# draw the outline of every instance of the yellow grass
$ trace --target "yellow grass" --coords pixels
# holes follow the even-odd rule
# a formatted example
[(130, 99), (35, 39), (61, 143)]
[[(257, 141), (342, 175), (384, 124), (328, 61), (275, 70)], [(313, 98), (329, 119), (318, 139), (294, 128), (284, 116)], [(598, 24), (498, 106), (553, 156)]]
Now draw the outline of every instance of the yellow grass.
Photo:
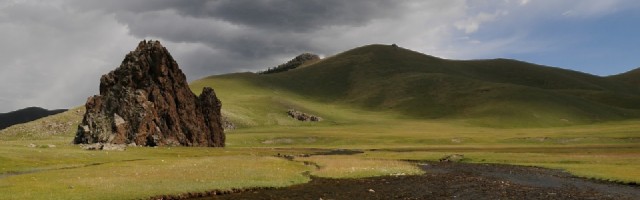
[(312, 156), (314, 157), (298, 158), (297, 160), (305, 161), (314, 163), (319, 166), (319, 170), (312, 171), (312, 175), (320, 177), (337, 178), (357, 178), (378, 176), (399, 175), (412, 175), (421, 174), (424, 172), (415, 166), (417, 165), (402, 161), (377, 159), (371, 159), (361, 158), (354, 156)]
[(282, 187), (306, 182), (310, 179), (302, 175), (304, 171), (308, 171), (309, 167), (282, 159), (273, 157), (241, 156), (218, 156), (214, 157), (194, 158), (172, 158), (110, 163), (100, 165), (68, 169), (55, 170), (11, 176), (0, 179), (0, 199), (139, 199), (161, 194), (176, 194), (188, 192), (201, 192), (213, 189), (222, 189), (243, 188), (248, 186), (257, 187)]

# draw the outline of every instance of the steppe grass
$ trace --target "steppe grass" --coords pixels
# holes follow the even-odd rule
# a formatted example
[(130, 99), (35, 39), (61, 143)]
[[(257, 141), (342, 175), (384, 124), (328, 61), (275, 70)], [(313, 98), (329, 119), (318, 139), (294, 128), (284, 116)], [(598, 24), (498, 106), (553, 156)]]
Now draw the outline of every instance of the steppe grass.
[[(563, 169), (573, 174), (590, 178), (630, 182), (640, 182), (638, 171), (640, 151), (640, 121), (634, 120), (556, 127), (531, 127), (509, 124), (502, 126), (477, 126), (480, 122), (462, 118), (432, 119), (425, 120), (388, 109), (368, 109), (350, 105), (349, 102), (331, 102), (319, 96), (306, 96), (274, 86), (274, 76), (255, 81), (256, 75), (246, 73), (206, 78), (193, 82), (191, 87), (198, 94), (203, 86), (212, 86), (223, 103), (223, 112), (239, 129), (227, 131), (227, 148), (213, 148), (161, 147), (157, 148), (137, 147), (121, 152), (86, 151), (71, 143), (77, 122), (81, 120), (81, 111), (71, 111), (0, 131), (0, 199), (136, 199), (165, 194), (173, 194), (220, 189), (258, 187), (279, 187), (302, 183), (310, 180), (305, 174), (336, 178), (362, 177), (395, 174), (418, 174), (417, 168), (404, 160), (436, 160), (448, 154), (459, 153), (466, 155), (464, 162), (528, 165)], [(359, 149), (366, 153), (346, 156), (312, 156), (291, 161), (273, 156), (279, 154), (295, 155), (326, 151), (332, 149)], [(291, 108), (322, 117), (324, 121), (318, 123), (300, 122), (287, 117), (286, 111)], [(319, 94), (334, 95), (342, 82), (328, 84), (328, 91), (315, 91)], [(480, 121), (487, 124), (516, 123), (512, 121), (503, 122), (498, 118), (484, 118)], [(48, 127), (64, 125), (52, 134), (47, 134)], [(304, 165), (303, 161), (317, 163), (320, 168)], [(34, 143), (35, 148), (27, 147)]]
[(0, 199), (141, 199), (156, 195), (169, 194), (180, 194), (188, 192), (203, 192), (215, 189), (221, 190), (250, 187), (281, 187), (308, 182), (310, 178), (301, 174), (310, 168), (300, 164), (273, 157), (243, 156), (213, 156), (211, 157), (185, 158), (170, 158), (108, 163), (97, 165), (66, 169), (51, 170), (10, 176), (0, 179)]
[[(228, 148), (160, 147), (156, 148), (140, 147), (129, 148), (125, 151), (86, 151), (70, 143), (73, 133), (60, 136), (30, 140), (17, 139), (0, 141), (0, 199), (66, 199), (83, 198), (96, 199), (113, 197), (132, 199), (165, 194), (173, 194), (220, 189), (258, 187), (278, 187), (302, 183), (310, 180), (305, 174), (323, 177), (346, 178), (420, 173), (417, 168), (403, 160), (436, 160), (448, 154), (458, 153), (466, 155), (464, 162), (513, 164), (563, 169), (573, 174), (590, 178), (628, 182), (640, 182), (640, 176), (635, 168), (640, 165), (640, 149), (637, 136), (640, 124), (634, 121), (555, 128), (500, 129), (466, 126), (464, 122), (395, 120), (379, 115), (364, 112), (350, 115), (368, 117), (337, 125), (294, 122), (290, 125), (249, 127), (227, 132)], [(366, 151), (362, 154), (338, 156), (313, 156), (292, 161), (274, 157), (278, 154), (311, 154), (337, 148), (358, 149)], [(301, 161), (313, 162), (319, 165), (318, 170), (312, 165), (305, 166)], [(31, 143), (36, 144), (35, 148), (28, 147)], [(49, 144), (56, 145), (50, 149)]]
[(318, 169), (311, 172), (311, 175), (320, 177), (335, 178), (356, 178), (380, 176), (389, 176), (412, 175), (422, 174), (424, 172), (415, 165), (404, 161), (377, 159), (368, 159), (355, 156), (335, 155), (330, 156), (315, 156), (295, 159), (297, 160), (309, 162), (316, 164)]
[(546, 147), (550, 148), (570, 146), (618, 145), (639, 146), (640, 142), (640, 124), (636, 121), (632, 121), (565, 127), (504, 129), (468, 126), (464, 122), (456, 121), (422, 121), (389, 119), (385, 121), (377, 121), (372, 115), (368, 115), (370, 123), (341, 124), (332, 126), (319, 124), (311, 125), (307, 122), (295, 122), (303, 125), (297, 126), (275, 126), (256, 128), (248, 128), (234, 131), (228, 134), (234, 136), (228, 138), (229, 146), (272, 147), (301, 147), (363, 149), (446, 147), (465, 147), (480, 148), (503, 147)]

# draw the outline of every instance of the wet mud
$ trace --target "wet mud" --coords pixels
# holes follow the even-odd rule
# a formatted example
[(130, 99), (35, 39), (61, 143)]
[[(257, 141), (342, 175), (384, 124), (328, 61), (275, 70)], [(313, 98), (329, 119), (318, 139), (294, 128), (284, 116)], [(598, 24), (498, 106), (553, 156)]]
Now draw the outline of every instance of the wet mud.
[(563, 171), (543, 168), (492, 164), (478, 164), (438, 162), (420, 163), (419, 166), (427, 173), (423, 175), (405, 176), (392, 176), (356, 179), (337, 179), (315, 178), (309, 183), (276, 189), (263, 189), (245, 190), (241, 192), (198, 198), (194, 199), (321, 199), (325, 200), (334, 199), (447, 199), (597, 199), (640, 199), (640, 187), (636, 185), (621, 184), (575, 177)]

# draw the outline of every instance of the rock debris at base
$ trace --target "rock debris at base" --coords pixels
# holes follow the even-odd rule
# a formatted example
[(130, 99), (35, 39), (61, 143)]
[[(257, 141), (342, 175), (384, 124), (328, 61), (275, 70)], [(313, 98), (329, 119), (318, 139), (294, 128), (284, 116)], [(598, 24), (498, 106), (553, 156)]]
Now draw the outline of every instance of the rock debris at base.
[(318, 122), (323, 120), (322, 118), (317, 116), (301, 112), (293, 109), (289, 109), (287, 112), (288, 116), (289, 116), (297, 120), (302, 121)]

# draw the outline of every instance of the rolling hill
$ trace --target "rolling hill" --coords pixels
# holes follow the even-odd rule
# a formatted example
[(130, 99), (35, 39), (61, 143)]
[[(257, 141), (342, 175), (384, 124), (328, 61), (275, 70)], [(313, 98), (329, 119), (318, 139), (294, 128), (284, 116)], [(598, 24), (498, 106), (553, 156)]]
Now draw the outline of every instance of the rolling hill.
[[(281, 117), (278, 111), (291, 107), (302, 109), (311, 102), (318, 103), (315, 107), (306, 109), (317, 112), (330, 112), (321, 105), (338, 105), (370, 111), (398, 114), (398, 118), (464, 120), (472, 124), (497, 127), (539, 127), (572, 125), (635, 118), (640, 116), (640, 89), (622, 81), (574, 71), (506, 59), (476, 60), (461, 61), (443, 59), (388, 45), (369, 45), (350, 50), (322, 60), (309, 66), (280, 73), (268, 74), (242, 73), (213, 76), (196, 81), (191, 85), (208, 85), (216, 88), (225, 104), (227, 113), (245, 121), (258, 120), (270, 114)], [(244, 99), (240, 98), (243, 94), (252, 96)], [(272, 107), (269, 111), (257, 107)], [(234, 92), (223, 91), (230, 89)]]
[[(309, 176), (339, 178), (407, 175), (420, 166), (406, 160), (436, 162), (444, 156), (462, 154), (464, 165), (486, 167), (509, 164), (553, 168), (554, 173), (564, 170), (574, 175), (594, 179), (636, 183), (640, 180), (638, 133), (640, 126), (637, 87), (621, 80), (505, 59), (461, 61), (442, 59), (387, 45), (371, 45), (354, 49), (289, 71), (271, 74), (239, 73), (213, 76), (191, 82), (190, 87), (198, 94), (203, 86), (212, 86), (222, 102), (222, 114), (236, 124), (239, 129), (227, 132), (226, 148), (178, 147), (174, 146), (128, 147), (126, 151), (86, 151), (71, 143), (85, 112), (84, 105), (62, 113), (0, 130), (0, 178), (9, 184), (0, 183), (0, 199), (68, 199), (77, 198), (102, 199), (145, 198), (198, 193), (204, 191), (287, 186), (301, 184), (312, 180)], [(301, 122), (287, 116), (286, 111), (291, 108), (325, 118), (322, 122)]]
[(618, 81), (627, 83), (629, 84), (640, 88), (640, 68), (636, 68), (627, 72), (616, 75), (611, 76), (607, 77), (607, 78)]
[(30, 107), (22, 109), (6, 113), (0, 113), (0, 130), (16, 124), (19, 124), (28, 122), (42, 118), (51, 115), (57, 114), (66, 111), (66, 109), (52, 110), (48, 110), (43, 108), (35, 107)]

